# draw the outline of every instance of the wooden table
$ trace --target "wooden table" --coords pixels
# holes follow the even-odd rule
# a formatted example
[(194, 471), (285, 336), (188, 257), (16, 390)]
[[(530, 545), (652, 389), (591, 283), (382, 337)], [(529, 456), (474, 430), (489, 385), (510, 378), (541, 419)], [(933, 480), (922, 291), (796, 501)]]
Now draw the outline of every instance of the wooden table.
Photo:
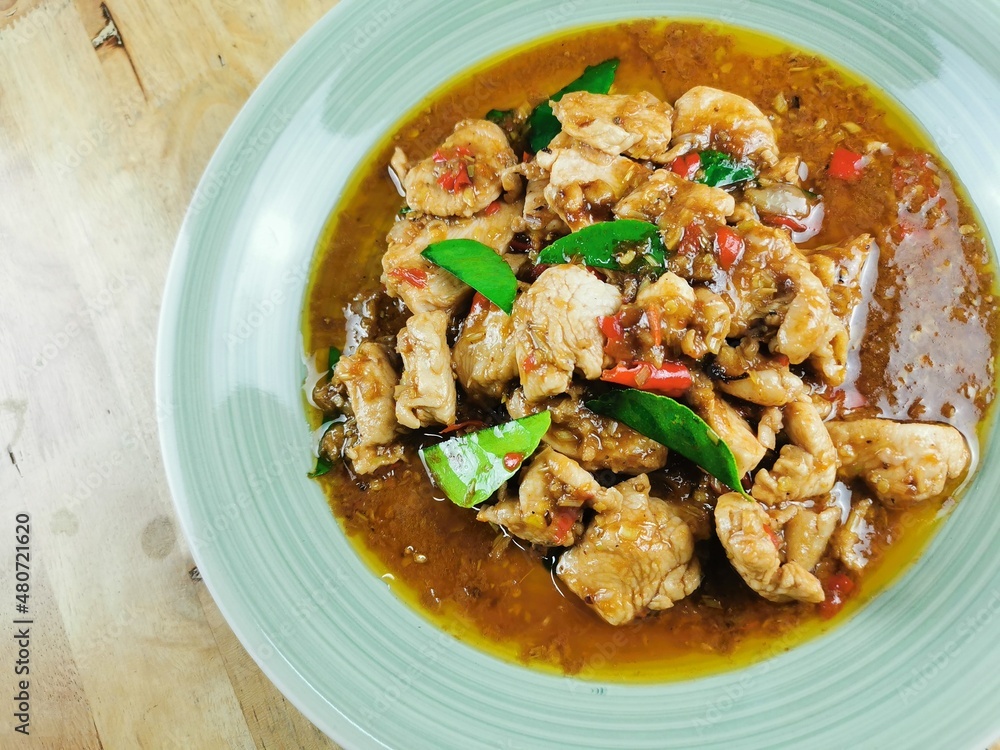
[[(5, 196), (0, 207), (0, 525), (0, 615), (0, 745), (4, 748), (335, 748), (276, 691), (233, 636), (201, 581), (177, 527), (159, 456), (154, 409), (153, 365), (159, 302), (172, 246), (193, 189), (217, 143), (249, 94), (286, 49), (337, 0), (109, 0), (0, 0), (0, 172)], [(9, 636), (15, 515), (30, 512), (31, 584), (30, 737), (15, 733), (8, 707), (18, 646)]]
[[(0, 748), (335, 748), (285, 700), (239, 645), (199, 578), (177, 524), (160, 460), (155, 420), (153, 365), (160, 297), (173, 244), (196, 183), (217, 144), (245, 100), (276, 61), (337, 0), (0, 0), (0, 174), (4, 194), (0, 212), (0, 600)], [(21, 511), (31, 514), (30, 737), (15, 733), (10, 710), (18, 646), (10, 636), (15, 515)]]

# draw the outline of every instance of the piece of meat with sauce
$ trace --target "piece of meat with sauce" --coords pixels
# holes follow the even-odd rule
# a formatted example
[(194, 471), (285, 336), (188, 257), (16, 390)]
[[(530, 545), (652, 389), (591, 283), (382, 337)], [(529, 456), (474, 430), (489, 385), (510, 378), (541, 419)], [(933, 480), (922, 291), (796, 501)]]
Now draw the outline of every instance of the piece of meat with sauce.
[(511, 535), (532, 543), (547, 546), (573, 546), (583, 533), (582, 507), (606, 492), (589, 473), (573, 460), (549, 448), (544, 448), (535, 457), (522, 477), (517, 500), (504, 500), (493, 505), (482, 506), (477, 516), (478, 521), (491, 522), (505, 527)]
[(817, 603), (824, 600), (825, 595), (820, 581), (797, 561), (783, 561), (781, 553), (782, 540), (767, 513), (761, 505), (734, 491), (718, 497), (715, 510), (716, 532), (733, 566), (749, 586), (764, 598), (776, 602), (800, 601)]
[(861, 419), (852, 421), (833, 421), (826, 424), (840, 460), (839, 477), (847, 482), (859, 477), (870, 487), (879, 501), (889, 507), (904, 508), (916, 503), (940, 497), (950, 482), (963, 476), (970, 465), (971, 455), (965, 439), (957, 429), (948, 425), (927, 423), (905, 423), (882, 419)]
[(795, 512), (783, 527), (787, 561), (796, 563), (806, 570), (811, 572), (821, 560), (840, 521), (841, 511), (839, 507), (829, 507), (819, 512), (799, 506), (795, 506)]
[(708, 354), (717, 354), (729, 333), (731, 312), (723, 299), (704, 287), (693, 288), (685, 279), (667, 271), (653, 283), (641, 287), (637, 295), (635, 305), (648, 309), (653, 307), (658, 314), (662, 343), (698, 361)]
[(747, 371), (744, 377), (731, 380), (720, 380), (717, 384), (718, 389), (727, 394), (761, 406), (783, 406), (806, 395), (807, 390), (802, 380), (784, 365), (771, 361), (766, 366)]
[(716, 149), (739, 159), (749, 159), (759, 166), (772, 166), (779, 160), (779, 151), (773, 127), (768, 119), (754, 103), (742, 96), (705, 86), (696, 86), (689, 90), (674, 102), (673, 145), (672, 155), (676, 156), (692, 150)]
[(871, 560), (878, 522), (876, 516), (879, 510), (872, 499), (864, 498), (853, 503), (846, 522), (834, 533), (832, 540), (832, 549), (835, 556), (843, 563), (846, 568), (856, 573), (861, 573)]
[(674, 232), (681, 230), (694, 220), (722, 225), (735, 210), (735, 202), (733, 196), (721, 189), (688, 180), (668, 169), (659, 169), (618, 202), (613, 209), (617, 218), (645, 221), (656, 224), (667, 238)]
[(826, 383), (836, 386), (842, 384), (846, 375), (848, 336), (844, 323), (833, 313), (827, 290), (811, 269), (807, 260), (792, 242), (787, 232), (765, 226), (755, 221), (745, 221), (736, 228), (745, 241), (745, 251), (716, 290), (726, 298), (733, 310), (732, 336), (743, 336), (751, 327), (760, 322), (777, 329), (768, 344), (772, 352), (786, 355), (791, 364), (799, 364), (807, 360)]
[(828, 494), (836, 483), (838, 461), (837, 454), (824, 422), (810, 400), (791, 402), (782, 409), (784, 429), (791, 442), (782, 448), (778, 458), (770, 470), (763, 469), (757, 473), (751, 493), (754, 498), (769, 505), (811, 498)]
[(395, 390), (395, 415), (401, 425), (414, 429), (435, 424), (450, 425), (454, 423), (457, 397), (451, 363), (451, 355), (447, 343), (447, 331), (450, 318), (443, 310), (415, 314), (408, 319), (405, 327), (397, 336), (397, 350), (404, 362), (402, 378)]
[(701, 582), (700, 566), (694, 554), (694, 540), (690, 527), (663, 501), (650, 495), (650, 485), (646, 475), (640, 475), (607, 491), (592, 503), (597, 514), (578, 543), (561, 556), (555, 572), (567, 586), (611, 625), (623, 625), (648, 612), (667, 609), (694, 591)]
[(693, 383), (686, 396), (693, 409), (718, 435), (730, 448), (735, 458), (738, 473), (741, 478), (757, 466), (768, 451), (760, 442), (748, 423), (733, 406), (715, 392), (712, 382), (704, 375), (699, 373), (692, 373)]
[(441, 219), (425, 215), (411, 215), (397, 219), (387, 236), (388, 247), (382, 258), (383, 273), (380, 279), (390, 297), (401, 298), (411, 312), (416, 313), (438, 310), (452, 311), (472, 294), (472, 289), (451, 274), (422, 257), (421, 253), (430, 244), (452, 239), (473, 239), (489, 246), (502, 255), (508, 248), (515, 233), (523, 227), (522, 208), (520, 203), (510, 204), (500, 202), (497, 210), (488, 214), (484, 212), (470, 218)]
[(635, 475), (663, 468), (667, 464), (668, 448), (616, 420), (591, 412), (583, 403), (584, 389), (573, 385), (566, 394), (535, 402), (527, 402), (522, 389), (515, 390), (507, 402), (507, 410), (515, 420), (546, 409), (550, 412), (552, 423), (543, 440), (546, 444), (577, 461), (588, 471), (608, 470), (622, 474)]
[[(832, 310), (849, 330), (853, 313), (861, 301), (866, 285), (874, 285), (874, 279), (866, 280), (863, 276), (868, 265), (868, 259), (874, 251), (877, 259), (877, 247), (871, 235), (863, 234), (841, 245), (820, 249), (809, 254), (808, 260), (812, 270), (828, 291)], [(872, 264), (871, 269), (875, 272), (877, 264)]]
[(480, 295), (475, 297), (473, 305), (452, 350), (452, 358), (457, 379), (470, 398), (481, 406), (488, 407), (499, 401), (509, 383), (518, 377), (512, 318)]
[(344, 453), (357, 474), (369, 474), (382, 467), (401, 460), (404, 455), (403, 447), (395, 442), (398, 426), (395, 411), (396, 407), (394, 393), (398, 377), (388, 352), (382, 345), (364, 341), (353, 355), (342, 357), (335, 367), (333, 381), (346, 389), (353, 418), (348, 422), (347, 437)]
[(407, 166), (405, 154), (398, 148), (391, 163), (405, 191), (407, 205), (415, 211), (442, 217), (470, 217), (486, 208), (500, 197), (502, 191), (501, 174), (518, 162), (503, 130), (497, 125), (486, 120), (465, 120), (458, 123), (452, 133), (432, 155), (412, 166)]
[(565, 94), (559, 101), (552, 104), (553, 112), (562, 125), (562, 131), (590, 146), (613, 156), (625, 154), (637, 160), (666, 163), (671, 139), (673, 111), (671, 106), (645, 91), (635, 94), (605, 95), (579, 91)]
[(566, 392), (575, 371), (591, 381), (601, 376), (604, 360), (604, 336), (598, 324), (598, 318), (615, 314), (621, 305), (622, 298), (617, 288), (600, 280), (581, 266), (557, 265), (546, 269), (530, 287), (515, 302), (512, 314), (517, 361), (521, 381), (527, 400), (534, 401)]
[(559, 133), (548, 146), (536, 155), (537, 164), (548, 172), (548, 182), (543, 191), (549, 205), (573, 231), (611, 218), (613, 207), (651, 173), (647, 167), (623, 156), (612, 156), (572, 138), (564, 133)]

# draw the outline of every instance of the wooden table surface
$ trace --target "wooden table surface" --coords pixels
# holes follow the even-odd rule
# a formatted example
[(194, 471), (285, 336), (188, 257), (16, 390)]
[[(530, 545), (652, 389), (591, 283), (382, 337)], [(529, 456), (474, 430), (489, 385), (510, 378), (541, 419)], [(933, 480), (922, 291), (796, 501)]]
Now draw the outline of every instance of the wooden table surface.
[[(201, 581), (177, 524), (160, 460), (156, 430), (153, 369), (159, 302), (173, 243), (197, 180), (223, 133), (261, 78), (300, 35), (337, 0), (0, 0), (0, 177), (5, 197), (0, 205), (0, 548), (0, 697), (0, 748), (334, 748), (269, 682), (236, 640)], [(16, 733), (10, 710), (18, 646), (7, 630), (13, 618), (15, 515), (30, 513), (30, 676), (30, 737)]]
[[(334, 748), (270, 683), (240, 646), (198, 576), (174, 514), (160, 458), (154, 409), (154, 355), (161, 294), (176, 235), (195, 186), (216, 145), (248, 96), (277, 60), (337, 0), (0, 0), (0, 177), (4, 193), (0, 211), (0, 640), (0, 748), (212, 748)], [(30, 737), (15, 732), (11, 712), (18, 647), (12, 637), (15, 514), (30, 512)]]

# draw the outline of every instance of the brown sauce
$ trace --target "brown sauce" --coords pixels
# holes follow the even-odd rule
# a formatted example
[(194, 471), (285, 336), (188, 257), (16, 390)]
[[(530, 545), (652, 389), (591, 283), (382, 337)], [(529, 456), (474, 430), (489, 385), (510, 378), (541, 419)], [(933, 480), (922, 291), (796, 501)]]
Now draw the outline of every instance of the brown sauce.
[[(750, 97), (772, 119), (782, 152), (801, 154), (826, 205), (825, 228), (807, 246), (837, 243), (868, 231), (879, 240), (878, 277), (870, 293), (864, 336), (856, 356), (854, 381), (842, 389), (854, 396), (837, 404), (840, 412), (945, 422), (963, 431), (974, 450), (994, 393), (997, 319), (990, 256), (975, 217), (947, 171), (934, 156), (906, 172), (906, 153), (931, 151), (926, 138), (891, 102), (822, 60), (757, 33), (702, 25), (639, 22), (572, 32), (517, 51), (466, 74), (433, 95), (372, 152), (339, 205), (318, 249), (304, 319), (307, 353), (347, 344), (358, 335), (357, 317), (347, 313), (377, 292), (386, 235), (402, 202), (386, 172), (395, 145), (420, 158), (434, 149), (458, 120), (537, 101), (576, 77), (584, 66), (613, 56), (622, 59), (615, 85), (618, 91), (647, 90), (668, 102), (700, 83)], [(608, 625), (572, 594), (563, 595), (547, 562), (538, 553), (508, 544), (488, 525), (442, 498), (429, 482), (413, 449), (406, 461), (359, 482), (341, 465), (321, 480), (332, 507), (361, 554), (398, 595), (413, 602), (443, 628), (489, 651), (536, 666), (605, 679), (640, 680), (678, 679), (720, 670), (777, 654), (842, 621), (896, 577), (921, 552), (943, 516), (941, 503), (925, 503), (907, 511), (884, 511), (872, 541), (871, 562), (848, 607), (831, 621), (820, 620), (813, 604), (772, 604), (748, 590), (715, 541), (700, 544), (706, 578), (696, 593), (671, 609), (618, 628)], [(883, 142), (898, 155), (892, 160), (876, 160), (853, 185), (825, 176), (825, 166), (835, 144), (861, 151), (872, 139)], [(930, 199), (919, 206), (896, 206), (893, 181), (910, 178), (924, 180)], [(368, 334), (394, 335), (403, 321), (389, 312), (369, 326)], [(655, 487), (674, 480), (666, 474), (653, 478)], [(860, 485), (843, 491), (864, 494)]]

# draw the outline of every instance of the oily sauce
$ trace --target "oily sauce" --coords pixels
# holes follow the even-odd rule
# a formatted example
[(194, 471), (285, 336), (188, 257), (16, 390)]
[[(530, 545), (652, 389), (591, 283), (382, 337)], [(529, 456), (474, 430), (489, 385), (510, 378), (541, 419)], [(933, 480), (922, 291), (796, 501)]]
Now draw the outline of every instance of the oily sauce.
[[(877, 275), (851, 331), (858, 343), (836, 413), (947, 422), (963, 432), (977, 458), (978, 437), (994, 395), (997, 318), (990, 256), (973, 213), (939, 160), (921, 155), (931, 148), (918, 128), (878, 93), (817, 58), (760, 34), (713, 25), (643, 21), (577, 31), (546, 40), (481, 66), (435, 93), (376, 148), (344, 195), (319, 246), (305, 310), (306, 352), (322, 352), (331, 345), (351, 351), (364, 336), (391, 341), (406, 318), (395, 302), (378, 293), (385, 237), (402, 202), (386, 170), (393, 148), (399, 144), (414, 159), (430, 153), (459, 120), (538, 101), (577, 76), (584, 66), (615, 56), (621, 60), (615, 87), (619, 91), (647, 90), (670, 103), (693, 85), (710, 85), (749, 97), (772, 119), (782, 153), (800, 153), (827, 208), (823, 231), (804, 247), (838, 243), (867, 231), (876, 236), (879, 252)], [(886, 585), (920, 553), (944, 514), (940, 503), (925, 503), (907, 511), (882, 511), (871, 541), (870, 565), (844, 612), (829, 621), (817, 617), (815, 604), (773, 604), (752, 593), (729, 564), (717, 540), (698, 544), (706, 576), (697, 592), (671, 609), (618, 628), (607, 624), (571, 593), (562, 594), (550, 560), (475, 520), (475, 513), (454, 506), (432, 487), (415, 452), (423, 438), (416, 435), (404, 461), (373, 476), (356, 478), (341, 464), (321, 480), (333, 510), (373, 570), (443, 628), (490, 651), (538, 667), (604, 679), (641, 680), (679, 679), (736, 666), (778, 653), (839, 622)], [(893, 159), (875, 159), (856, 183), (826, 176), (827, 161), (836, 144), (861, 152), (874, 140), (893, 150)], [(654, 490), (684, 494), (686, 466), (653, 478)], [(896, 191), (913, 184), (924, 185), (916, 200), (897, 205)], [(837, 486), (844, 500), (865, 495), (864, 487)], [(706, 521), (708, 509), (691, 505), (693, 515)]]

